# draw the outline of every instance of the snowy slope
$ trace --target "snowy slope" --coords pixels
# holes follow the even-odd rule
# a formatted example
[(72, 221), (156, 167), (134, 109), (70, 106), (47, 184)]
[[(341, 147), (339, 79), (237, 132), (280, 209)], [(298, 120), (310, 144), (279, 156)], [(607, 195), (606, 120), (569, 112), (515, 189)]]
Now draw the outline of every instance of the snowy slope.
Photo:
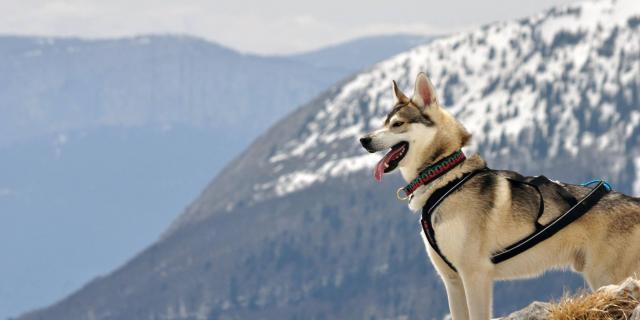
[[(297, 127), (288, 140), (276, 143), (251, 166), (264, 168), (264, 174), (250, 177), (238, 194), (250, 194), (254, 201), (283, 196), (329, 180), (372, 168), (379, 156), (364, 153), (356, 142), (358, 136), (380, 125), (392, 104), (391, 81), (395, 79), (405, 91), (411, 92), (414, 78), (419, 71), (427, 71), (439, 92), (442, 103), (461, 120), (474, 136), (470, 151), (479, 151), (493, 167), (508, 167), (530, 174), (542, 173), (573, 182), (594, 177), (603, 177), (612, 181), (622, 191), (640, 193), (640, 184), (634, 182), (640, 169), (640, 151), (636, 148), (640, 129), (640, 2), (630, 0), (585, 2), (553, 9), (538, 15), (517, 21), (494, 23), (472, 31), (437, 40), (391, 58), (339, 85), (313, 103), (315, 110), (309, 118), (300, 119), (302, 123), (285, 123)], [(176, 225), (207, 213), (189, 209)], [(229, 201), (225, 206), (232, 209), (237, 202)]]
[[(596, 151), (622, 155), (610, 173), (614, 179), (625, 170), (626, 162), (639, 154), (633, 142), (637, 141), (640, 122), (640, 106), (638, 102), (638, 88), (640, 84), (640, 29), (629, 27), (640, 19), (640, 2), (634, 1), (615, 3), (602, 1), (575, 5), (520, 21), (494, 24), (473, 32), (461, 34), (420, 47), (377, 65), (373, 70), (359, 75), (340, 89), (339, 94), (326, 101), (325, 105), (306, 126), (300, 137), (289, 141), (268, 160), (277, 167), (293, 162), (308, 164), (290, 172), (284, 170), (277, 179), (257, 186), (260, 191), (281, 196), (335, 176), (370, 168), (379, 156), (364, 154), (353, 141), (371, 129), (379, 126), (392, 103), (390, 91), (391, 80), (398, 79), (401, 86), (410, 92), (413, 78), (419, 71), (426, 71), (439, 89), (444, 105), (459, 118), (474, 135), (476, 149), (481, 145), (484, 156), (492, 158), (533, 149), (539, 153), (538, 157), (556, 158), (562, 155), (577, 157), (581, 148), (595, 147)], [(335, 158), (326, 159), (328, 150), (341, 143), (353, 146), (340, 151)], [(544, 139), (542, 151), (531, 148), (533, 143)]]

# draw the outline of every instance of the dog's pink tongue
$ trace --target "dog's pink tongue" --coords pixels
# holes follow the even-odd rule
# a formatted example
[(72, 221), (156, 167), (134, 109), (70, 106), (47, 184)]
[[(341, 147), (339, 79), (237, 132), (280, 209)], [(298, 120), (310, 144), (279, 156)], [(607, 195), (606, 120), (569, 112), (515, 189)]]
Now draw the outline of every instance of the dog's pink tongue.
[(374, 169), (374, 177), (376, 181), (380, 182), (382, 178), (383, 172), (384, 174), (385, 164), (385, 158), (387, 157), (384, 157), (377, 163)]
[(394, 157), (400, 153), (401, 153), (404, 148), (400, 147), (401, 148), (397, 148), (393, 149), (384, 156), (376, 165), (374, 169), (374, 177), (379, 183), (381, 180), (383, 175), (386, 168), (388, 164)]

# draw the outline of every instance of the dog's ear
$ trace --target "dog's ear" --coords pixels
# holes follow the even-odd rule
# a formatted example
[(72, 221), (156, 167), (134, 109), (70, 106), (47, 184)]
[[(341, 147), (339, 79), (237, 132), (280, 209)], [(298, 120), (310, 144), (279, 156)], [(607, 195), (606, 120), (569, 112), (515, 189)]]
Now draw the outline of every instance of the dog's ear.
[(392, 80), (392, 86), (394, 94), (395, 100), (395, 104), (401, 103), (404, 104), (408, 103), (410, 100), (398, 87), (396, 82), (394, 81), (396, 80)]
[(425, 73), (422, 72), (418, 74), (415, 84), (415, 87), (413, 96), (410, 100), (418, 106), (427, 110), (429, 107), (437, 105), (438, 103), (435, 90), (431, 82)]

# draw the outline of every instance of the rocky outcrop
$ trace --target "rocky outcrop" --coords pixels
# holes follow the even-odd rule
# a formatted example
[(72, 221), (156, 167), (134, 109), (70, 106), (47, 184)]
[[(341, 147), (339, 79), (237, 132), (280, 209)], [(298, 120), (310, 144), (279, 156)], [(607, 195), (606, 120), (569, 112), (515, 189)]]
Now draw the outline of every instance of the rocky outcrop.
[(519, 311), (513, 313), (506, 317), (500, 318), (502, 320), (536, 320), (603, 319), (621, 319), (640, 320), (640, 308), (639, 304), (640, 296), (640, 280), (629, 278), (618, 285), (611, 285), (603, 287), (592, 293), (585, 293), (574, 296), (568, 296), (555, 303), (534, 302), (527, 307)]
[(533, 320), (544, 320), (548, 318), (550, 305), (551, 304), (547, 303), (537, 301), (530, 304), (530, 305), (523, 309), (515, 312), (506, 317), (501, 318), (499, 319), (506, 320), (518, 320), (522, 319)]

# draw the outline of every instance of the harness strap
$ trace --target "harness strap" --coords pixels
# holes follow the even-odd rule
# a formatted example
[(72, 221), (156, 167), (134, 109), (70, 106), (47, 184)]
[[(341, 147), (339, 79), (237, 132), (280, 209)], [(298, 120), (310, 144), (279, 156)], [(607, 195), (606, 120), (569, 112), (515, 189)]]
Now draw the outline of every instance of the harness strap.
[(514, 183), (523, 184), (531, 187), (535, 189), (538, 194), (539, 198), (539, 203), (537, 216), (535, 222), (534, 220), (536, 231), (543, 228), (539, 221), (544, 213), (544, 201), (543, 196), (539, 188), (542, 183), (548, 181), (545, 176), (540, 176), (535, 178), (529, 182), (522, 180), (515, 179), (511, 178), (507, 178), (507, 180)]
[(421, 225), (424, 233), (429, 243), (433, 249), (451, 269), (457, 272), (456, 268), (453, 265), (444, 255), (440, 250), (435, 237), (435, 231), (431, 223), (431, 217), (435, 208), (437, 208), (445, 198), (462, 186), (468, 180), (480, 172), (488, 170), (486, 167), (482, 169), (466, 173), (461, 177), (450, 182), (446, 185), (434, 191), (425, 204), (422, 209)]
[[(490, 260), (495, 264), (505, 261), (527, 250), (552, 236), (565, 227), (582, 216), (596, 204), (605, 195), (612, 190), (605, 181), (599, 181), (598, 185), (579, 201), (563, 187), (543, 176), (539, 176), (530, 180), (506, 178), (510, 181), (527, 185), (534, 188), (539, 196), (539, 204), (538, 215), (535, 221), (535, 231), (530, 235), (491, 256)], [(477, 174), (484, 171), (490, 171), (487, 167), (467, 173), (433, 192), (422, 209), (421, 225), (426, 238), (433, 249), (452, 270), (458, 271), (444, 255), (437, 244), (434, 228), (431, 224), (431, 218), (435, 209), (451, 194), (461, 187), (466, 182)], [(557, 187), (555, 191), (569, 204), (570, 209), (546, 225), (542, 225), (538, 222), (544, 212), (544, 199), (539, 187), (547, 183), (552, 183)]]
[(567, 212), (552, 221), (541, 229), (521, 240), (513, 244), (501, 251), (491, 256), (490, 260), (496, 264), (511, 258), (529, 249), (539, 243), (549, 238), (571, 223), (578, 219), (594, 206), (598, 201), (610, 191), (605, 181), (600, 181), (597, 186), (578, 202), (573, 205)]
[(573, 206), (578, 202), (574, 196), (569, 193), (566, 189), (561, 187), (556, 183), (544, 176), (541, 175), (529, 180), (509, 178), (505, 178), (512, 182), (526, 185), (531, 187), (535, 189), (538, 194), (539, 200), (539, 205), (538, 210), (537, 217), (534, 223), (536, 231), (541, 229), (545, 227), (539, 222), (544, 213), (544, 199), (540, 189), (542, 185), (550, 183), (559, 187), (554, 191), (558, 192), (565, 202), (569, 204), (569, 208)]

